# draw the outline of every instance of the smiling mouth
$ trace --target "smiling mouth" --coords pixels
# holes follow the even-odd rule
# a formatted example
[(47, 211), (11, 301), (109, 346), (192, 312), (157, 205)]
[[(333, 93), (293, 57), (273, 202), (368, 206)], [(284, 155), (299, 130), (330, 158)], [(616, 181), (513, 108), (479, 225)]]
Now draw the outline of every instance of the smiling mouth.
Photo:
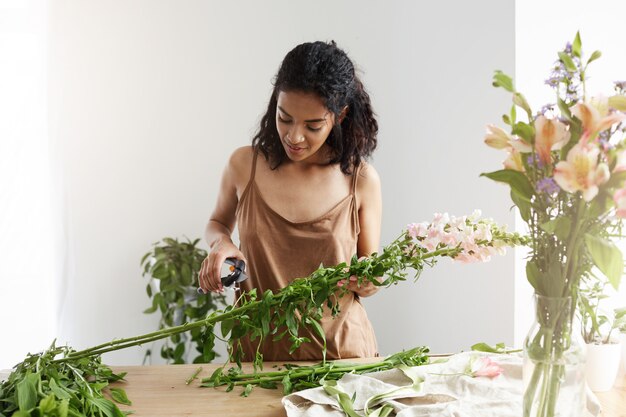
[(285, 141), (286, 146), (291, 150), (296, 152), (304, 149), (306, 148), (295, 146), (294, 146), (286, 142)]

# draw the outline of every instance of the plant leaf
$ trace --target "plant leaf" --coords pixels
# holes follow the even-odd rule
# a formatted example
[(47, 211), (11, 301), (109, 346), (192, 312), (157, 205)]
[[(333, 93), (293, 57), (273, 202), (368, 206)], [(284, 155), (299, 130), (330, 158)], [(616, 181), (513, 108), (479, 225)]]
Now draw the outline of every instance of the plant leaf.
[(582, 50), (581, 52), (582, 46), (582, 41), (581, 43), (580, 33), (577, 31), (574, 41), (572, 44), (572, 51), (573, 55), (580, 58), (581, 56)]
[(593, 52), (591, 56), (587, 62), (587, 65), (592, 62), (600, 58), (602, 54), (601, 51), (597, 50)]
[(20, 411), (28, 411), (34, 408), (37, 404), (37, 398), (38, 398), (36, 386), (38, 379), (37, 375), (31, 374), (27, 374), (22, 380), (18, 382), (16, 386), (17, 396), (17, 404)]
[(622, 253), (612, 242), (589, 234), (585, 234), (585, 243), (588, 250), (594, 263), (609, 280), (609, 281), (614, 288), (618, 289), (623, 271), (623, 257)]
[(560, 59), (563, 63), (568, 71), (571, 72), (576, 72), (577, 68), (574, 62), (571, 57), (567, 54), (563, 52), (559, 52), (558, 55)]
[(118, 388), (110, 388), (111, 396), (113, 400), (121, 404), (128, 405), (132, 405), (132, 403), (128, 398), (126, 393), (124, 389)]
[(493, 77), (493, 83), (492, 83), (494, 87), (501, 87), (510, 92), (515, 92), (514, 88), (512, 78), (506, 74), (499, 70), (496, 70)]
[(569, 236), (571, 228), (571, 220), (567, 217), (561, 216), (554, 219), (544, 223), (540, 225), (540, 228), (545, 231), (558, 237), (560, 241), (565, 241)]
[(614, 95), (609, 98), (608, 101), (609, 106), (617, 110), (624, 112), (626, 112), (626, 96), (622, 95)]
[(514, 191), (521, 197), (530, 200), (534, 194), (533, 188), (525, 174), (518, 171), (505, 169), (488, 173), (484, 173), (480, 174), (495, 181), (502, 182), (509, 184)]

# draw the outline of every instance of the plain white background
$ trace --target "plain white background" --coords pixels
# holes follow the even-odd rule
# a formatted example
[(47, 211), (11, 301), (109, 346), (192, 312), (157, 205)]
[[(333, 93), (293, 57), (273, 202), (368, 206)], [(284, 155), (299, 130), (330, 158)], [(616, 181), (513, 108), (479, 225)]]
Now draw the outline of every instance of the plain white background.
[[(50, 233), (55, 244), (54, 259), (43, 270), (44, 281), (55, 284), (39, 300), (52, 299), (37, 320), (29, 320), (28, 331), (39, 334), (38, 347), (33, 340), (23, 350), (42, 349), (54, 334), (60, 342), (83, 348), (116, 338), (150, 332), (156, 327), (156, 317), (141, 314), (148, 304), (139, 258), (164, 236), (200, 238), (216, 197), (222, 168), (233, 149), (249, 143), (268, 101), (273, 77), (284, 55), (299, 42), (334, 39), (356, 63), (380, 120), (379, 146), (372, 161), (382, 178), (384, 206), (382, 246), (394, 239), (408, 223), (429, 220), (435, 212), (466, 215), (477, 209), (514, 230), (515, 223), (507, 188), (480, 177), (480, 173), (499, 169), (504, 155), (483, 145), (484, 125), (498, 122), (510, 103), (504, 91), (491, 88), (491, 76), (496, 68), (519, 77), (518, 87), (541, 86), (557, 50), (585, 23), (573, 16), (589, 16), (590, 5), (569, 2), (567, 8), (540, 5), (538, 1), (484, 0), (474, 2), (342, 1), (295, 2), (283, 1), (96, 1), (61, 0), (48, 2), (46, 70), (48, 129), (51, 149), (55, 226)], [(481, 341), (519, 346), (529, 320), (530, 289), (519, 269), (521, 258), (510, 253), (483, 265), (458, 265), (445, 260), (414, 283), (410, 281), (385, 290), (364, 302), (378, 337), (382, 355), (418, 345), (429, 345), (434, 352), (456, 352)], [(622, 45), (613, 41), (611, 25), (600, 25), (595, 21), (584, 41), (612, 56), (624, 56)], [(133, 348), (104, 357), (109, 364), (139, 364), (143, 356), (143, 348)], [(11, 366), (26, 352), (0, 350), (0, 368)], [(12, 326), (2, 341), (23, 338), (24, 326)], [(545, 97), (533, 92), (527, 94), (537, 108)], [(20, 323), (5, 309), (0, 321)], [(606, 18), (619, 19), (619, 13), (596, 9)], [(24, 295), (9, 288), (2, 301)]]

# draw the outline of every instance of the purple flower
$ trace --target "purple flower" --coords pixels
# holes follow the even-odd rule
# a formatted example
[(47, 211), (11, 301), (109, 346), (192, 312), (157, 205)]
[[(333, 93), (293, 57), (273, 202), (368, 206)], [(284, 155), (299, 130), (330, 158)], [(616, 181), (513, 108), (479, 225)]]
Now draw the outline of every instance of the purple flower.
[(534, 153), (528, 156), (526, 161), (528, 165), (534, 166), (538, 169), (543, 169), (545, 165), (544, 164)]
[(610, 136), (609, 131), (606, 130), (601, 132), (598, 135), (598, 141), (604, 151), (607, 151), (612, 149), (616, 147), (610, 143)]
[(560, 187), (556, 183), (553, 178), (541, 178), (537, 183), (536, 187), (538, 193), (545, 193), (551, 195), (556, 193), (560, 191)]

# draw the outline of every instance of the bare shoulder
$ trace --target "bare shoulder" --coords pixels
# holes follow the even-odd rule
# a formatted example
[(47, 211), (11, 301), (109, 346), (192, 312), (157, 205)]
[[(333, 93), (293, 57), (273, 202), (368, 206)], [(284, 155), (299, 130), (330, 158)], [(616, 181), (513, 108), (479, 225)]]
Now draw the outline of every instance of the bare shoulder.
[(363, 196), (370, 196), (374, 193), (380, 193), (381, 186), (381, 182), (379, 174), (373, 166), (365, 162), (364, 162), (359, 172), (357, 180), (357, 193)]
[(234, 180), (236, 184), (247, 183), (250, 174), (254, 151), (252, 146), (243, 146), (234, 150), (229, 159), (226, 170), (227, 174)]

